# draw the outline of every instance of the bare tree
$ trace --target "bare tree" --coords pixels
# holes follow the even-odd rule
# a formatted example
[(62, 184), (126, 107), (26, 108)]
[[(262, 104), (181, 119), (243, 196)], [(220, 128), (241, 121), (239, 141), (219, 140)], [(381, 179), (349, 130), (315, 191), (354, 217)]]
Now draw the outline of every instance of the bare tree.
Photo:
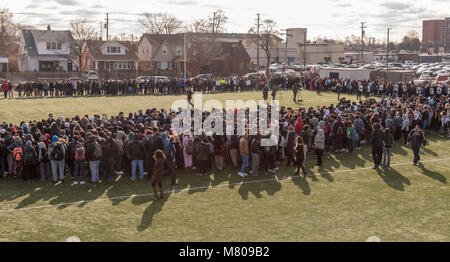
[(265, 52), (266, 56), (266, 75), (269, 75), (269, 70), (270, 62), (272, 55), (271, 50), (273, 47), (274, 39), (274, 35), (280, 34), (276, 28), (277, 27), (276, 22), (270, 19), (265, 19), (260, 27), (260, 33), (258, 36), (256, 27), (251, 27), (248, 33), (253, 34), (250, 39), (254, 43), (259, 45), (260, 48)]
[(81, 69), (83, 47), (88, 40), (94, 40), (94, 34), (95, 30), (93, 26), (82, 20), (75, 20), (70, 22), (71, 31), (72, 39), (66, 39), (71, 49), (78, 59), (79, 66)]
[(138, 22), (145, 33), (156, 34), (171, 34), (176, 33), (182, 31), (183, 26), (183, 22), (178, 19), (174, 16), (170, 14), (166, 13), (144, 13), (142, 18), (138, 18)]
[(228, 21), (228, 18), (223, 10), (219, 9), (218, 9), (211, 15), (208, 18), (210, 25), (212, 25), (211, 29), (210, 29), (212, 33), (217, 34), (223, 33), (226, 31), (225, 28), (226, 25)]
[(209, 33), (210, 31), (209, 21), (206, 19), (196, 19), (198, 20), (194, 20), (192, 23), (184, 25), (183, 30), (184, 32), (195, 33)]
[(12, 37), (15, 35), (16, 29), (15, 25), (12, 21), (13, 14), (11, 13), (9, 9), (5, 8), (4, 8), (0, 10), (0, 47), (3, 51), (6, 47), (8, 42), (10, 42)]

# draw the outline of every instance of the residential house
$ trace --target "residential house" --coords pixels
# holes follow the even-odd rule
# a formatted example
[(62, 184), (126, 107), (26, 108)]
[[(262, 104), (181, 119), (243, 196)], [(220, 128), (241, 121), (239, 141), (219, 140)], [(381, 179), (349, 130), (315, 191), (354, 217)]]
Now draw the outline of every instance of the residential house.
[(109, 41), (95, 40), (89, 40), (84, 44), (82, 56), (82, 71), (94, 70), (97, 71), (100, 78), (109, 79), (127, 79), (136, 78), (138, 73), (138, 66), (137, 45), (130, 42), (110, 40)]
[[(248, 73), (251, 59), (241, 41), (224, 41), (219, 37), (213, 40), (210, 34), (202, 34), (186, 33), (186, 58), (187, 74), (194, 75), (201, 73), (211, 73), (223, 75), (234, 73)], [(138, 45), (139, 69), (139, 74), (182, 75), (184, 70), (184, 34), (174, 34), (170, 35), (162, 34), (144, 34), (141, 38)]]
[(141, 38), (138, 44), (138, 48), (139, 68), (140, 74), (144, 74), (152, 72), (170, 71), (181, 72), (184, 70), (184, 34), (178, 34), (166, 35), (164, 34), (144, 34)]
[(71, 47), (72, 39), (73, 39), (70, 31), (53, 30), (48, 25), (47, 30), (22, 30), (19, 43), (18, 60), (19, 71), (24, 72), (28, 71), (41, 72), (67, 72), (76, 71), (76, 57)]
[(189, 71), (195, 75), (198, 74), (204, 74), (208, 73), (216, 75), (245, 74), (249, 72), (251, 59), (241, 41), (237, 42), (222, 42), (200, 41), (191, 41), (187, 50), (190, 63), (189, 64)]

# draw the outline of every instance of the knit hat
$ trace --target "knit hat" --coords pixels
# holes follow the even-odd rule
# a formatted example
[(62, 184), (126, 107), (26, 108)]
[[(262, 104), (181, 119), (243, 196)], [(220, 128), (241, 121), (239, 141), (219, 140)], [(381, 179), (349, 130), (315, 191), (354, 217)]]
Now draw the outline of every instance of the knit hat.
[(52, 138), (52, 142), (58, 142), (59, 140), (58, 136), (54, 135)]

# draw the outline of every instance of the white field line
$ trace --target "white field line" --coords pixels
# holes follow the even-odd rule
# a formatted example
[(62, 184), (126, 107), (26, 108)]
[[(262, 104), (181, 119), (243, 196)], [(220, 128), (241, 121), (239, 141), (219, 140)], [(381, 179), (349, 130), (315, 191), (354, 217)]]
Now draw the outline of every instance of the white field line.
[[(54, 207), (69, 205), (97, 202), (101, 201), (110, 200), (115, 200), (127, 198), (138, 197), (152, 196), (153, 192), (149, 193), (143, 194), (136, 194), (124, 196), (111, 197), (105, 198), (101, 198), (90, 200), (83, 200), (74, 202), (70, 202), (57, 204), (46, 205), (5, 210), (0, 210), (0, 213), (8, 213), (17, 211), (21, 211)], [(294, 176), (276, 177), (265, 179), (249, 181), (216, 185), (218, 186), (203, 186), (199, 187), (187, 188), (176, 190), (165, 191), (164, 194), (177, 193), (186, 191), (204, 189), (220, 187), (229, 186), (233, 186), (243, 184), (266, 182), (274, 181), (279, 179), (282, 180), (290, 180), (293, 178), (300, 177), (300, 175)], [(366, 168), (351, 169), (341, 170), (328, 172), (324, 172), (315, 174), (307, 174), (308, 178), (309, 177), (317, 175), (321, 175), (341, 173), (347, 173), (351, 172), (367, 170), (371, 170), (373, 167), (364, 167)], [(446, 158), (424, 160), (419, 163), (441, 162), (440, 161), (450, 160), (450, 157)], [(391, 166), (396, 166), (413, 165), (409, 162), (405, 163), (392, 164)]]

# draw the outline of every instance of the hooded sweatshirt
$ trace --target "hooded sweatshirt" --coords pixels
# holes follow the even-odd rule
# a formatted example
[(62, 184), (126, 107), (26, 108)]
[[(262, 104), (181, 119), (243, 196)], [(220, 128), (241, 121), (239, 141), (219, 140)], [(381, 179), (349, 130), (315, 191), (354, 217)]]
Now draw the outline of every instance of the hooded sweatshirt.
[(323, 129), (319, 129), (317, 135), (315, 137), (314, 141), (315, 145), (315, 149), (322, 150), (324, 149), (325, 145), (325, 138), (324, 131)]

